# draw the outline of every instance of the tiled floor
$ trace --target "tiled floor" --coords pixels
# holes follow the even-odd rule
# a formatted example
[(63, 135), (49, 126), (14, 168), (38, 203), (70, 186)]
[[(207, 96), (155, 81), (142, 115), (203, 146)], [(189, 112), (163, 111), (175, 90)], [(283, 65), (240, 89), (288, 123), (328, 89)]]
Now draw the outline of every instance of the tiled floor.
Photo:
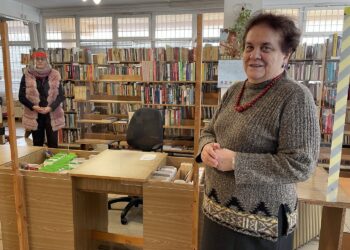
[[(120, 203), (112, 206), (113, 210), (109, 211), (109, 219), (110, 223), (109, 228), (109, 232), (128, 235), (139, 236), (143, 235), (142, 216), (142, 206), (138, 208), (133, 208), (129, 214), (129, 221), (128, 225), (120, 225), (120, 216), (121, 210), (125, 205), (127, 203)], [(130, 247), (113, 245), (113, 246), (107, 243), (96, 243), (96, 250), (138, 250), (138, 248), (134, 248)], [(32, 143), (31, 139), (24, 139), (24, 131), (19, 122), (16, 123), (17, 126), (16, 133), (19, 138), (18, 138), (17, 142), (18, 146), (22, 146), (31, 145)], [(316, 239), (298, 249), (303, 250), (318, 250), (319, 241)], [(350, 232), (350, 209), (347, 210), (345, 225), (343, 230), (346, 232)], [(2, 241), (1, 226), (0, 222), (0, 250), (3, 250)]]

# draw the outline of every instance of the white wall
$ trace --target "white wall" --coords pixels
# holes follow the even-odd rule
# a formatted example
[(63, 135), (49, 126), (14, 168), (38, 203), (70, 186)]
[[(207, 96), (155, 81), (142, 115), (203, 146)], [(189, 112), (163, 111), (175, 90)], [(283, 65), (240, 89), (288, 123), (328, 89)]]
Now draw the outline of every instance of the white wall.
[(350, 1), (348, 0), (263, 0), (263, 3), (264, 7), (273, 6), (298, 6), (296, 7), (305, 6), (320, 6), (318, 7), (325, 6), (345, 6), (350, 5)]
[(43, 17), (52, 17), (65, 15), (78, 16), (92, 16), (120, 14), (127, 14), (158, 13), (174, 13), (178, 12), (199, 13), (204, 12), (210, 10), (219, 11), (223, 11), (224, 5), (224, 0), (193, 0), (195, 1), (181, 2), (159, 3), (138, 4), (134, 5), (119, 5), (103, 6), (84, 8), (67, 8), (43, 9), (41, 12)]
[(13, 0), (1, 0), (0, 17), (2, 16), (4, 17), (18, 19), (24, 20), (36, 23), (39, 23), (40, 11), (37, 9), (31, 6), (26, 5)]

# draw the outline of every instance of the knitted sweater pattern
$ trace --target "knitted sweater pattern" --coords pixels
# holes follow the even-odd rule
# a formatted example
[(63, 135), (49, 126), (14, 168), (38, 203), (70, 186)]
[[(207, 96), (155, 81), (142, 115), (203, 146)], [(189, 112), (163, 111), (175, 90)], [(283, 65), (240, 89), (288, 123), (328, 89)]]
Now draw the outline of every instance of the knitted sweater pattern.
[[(280, 206), (284, 206), (285, 215), (288, 223), (287, 235), (295, 229), (297, 218), (297, 196), (295, 183), (306, 180), (312, 174), (318, 157), (320, 140), (320, 133), (314, 100), (309, 90), (304, 86), (287, 77), (285, 72), (283, 77), (252, 107), (241, 113), (234, 110), (234, 106), (243, 83), (238, 83), (230, 87), (223, 97), (222, 101), (210, 124), (202, 131), (197, 158), (205, 145), (212, 142), (218, 142), (221, 146), (237, 152), (235, 160), (235, 170), (223, 172), (211, 167), (206, 167), (205, 193), (203, 204), (203, 212), (210, 219), (233, 230), (246, 234), (274, 241), (278, 240), (278, 213)], [(243, 104), (252, 100), (269, 82), (254, 84), (247, 83), (241, 102)]]
[[(26, 96), (34, 105), (38, 105), (40, 101), (39, 93), (37, 88), (37, 84), (35, 76), (34, 76), (27, 71), (25, 72), (26, 92)], [(47, 99), (48, 103), (49, 107), (57, 97), (59, 92), (60, 76), (59, 71), (52, 69), (48, 77), (48, 83), (50, 87), (49, 90)], [(38, 116), (37, 112), (29, 109), (28, 107), (24, 106), (24, 113), (22, 119), (22, 123), (24, 127), (28, 130), (37, 130), (38, 126), (37, 120)], [(50, 114), (52, 130), (56, 131), (65, 126), (65, 121), (64, 112), (61, 103), (56, 109), (51, 111)]]

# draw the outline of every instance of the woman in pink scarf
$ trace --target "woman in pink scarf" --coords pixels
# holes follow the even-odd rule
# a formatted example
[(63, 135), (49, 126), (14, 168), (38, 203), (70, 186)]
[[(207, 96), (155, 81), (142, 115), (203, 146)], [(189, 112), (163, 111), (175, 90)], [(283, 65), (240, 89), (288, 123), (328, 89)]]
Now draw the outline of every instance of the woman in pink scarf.
[(28, 69), (25, 72), (20, 83), (19, 100), (24, 106), (24, 114), (22, 120), (23, 125), (26, 130), (31, 130), (32, 132), (34, 146), (43, 146), (45, 139), (45, 131), (46, 133), (47, 143), (48, 147), (58, 147), (58, 130), (65, 126), (64, 112), (62, 108), (62, 103), (65, 99), (62, 85), (60, 83), (61, 78), (59, 72), (51, 67), (48, 61), (47, 56), (44, 50), (40, 49), (32, 53), (32, 62)]

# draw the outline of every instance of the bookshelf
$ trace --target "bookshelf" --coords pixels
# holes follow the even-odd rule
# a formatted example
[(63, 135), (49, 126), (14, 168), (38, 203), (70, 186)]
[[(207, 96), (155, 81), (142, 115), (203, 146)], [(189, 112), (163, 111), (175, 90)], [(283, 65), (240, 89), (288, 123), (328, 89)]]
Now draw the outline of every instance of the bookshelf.
[[(340, 61), (339, 57), (340, 49), (341, 37), (336, 33), (335, 33), (327, 39), (326, 44), (326, 49), (324, 63), (324, 78), (322, 91), (321, 114), (321, 140), (322, 146), (330, 147), (332, 138), (332, 134), (334, 118), (337, 87), (339, 66)], [(350, 131), (350, 124), (345, 123), (344, 138), (344, 143), (350, 140), (350, 136), (346, 133)]]
[[(112, 141), (125, 139), (125, 135), (129, 114), (141, 107), (151, 107), (159, 109), (164, 115), (164, 128), (165, 148), (172, 152), (193, 153), (195, 127), (195, 110), (197, 106), (195, 102), (195, 91), (197, 83), (196, 74), (195, 49), (166, 47), (168, 48), (144, 48), (126, 49), (112, 48), (106, 49), (106, 53), (92, 54), (89, 49), (49, 49), (48, 54), (53, 67), (61, 73), (66, 99), (63, 105), (64, 107), (67, 125), (60, 133), (60, 144), (65, 145), (70, 143), (79, 144), (88, 144), (90, 138), (92, 144), (99, 142), (108, 143)], [(219, 101), (219, 92), (217, 88), (218, 47), (204, 48), (206, 55), (203, 61), (202, 68), (203, 84), (201, 84), (202, 93), (201, 98), (201, 119), (210, 119), (214, 113)], [(202, 121), (200, 127), (204, 127)]]

